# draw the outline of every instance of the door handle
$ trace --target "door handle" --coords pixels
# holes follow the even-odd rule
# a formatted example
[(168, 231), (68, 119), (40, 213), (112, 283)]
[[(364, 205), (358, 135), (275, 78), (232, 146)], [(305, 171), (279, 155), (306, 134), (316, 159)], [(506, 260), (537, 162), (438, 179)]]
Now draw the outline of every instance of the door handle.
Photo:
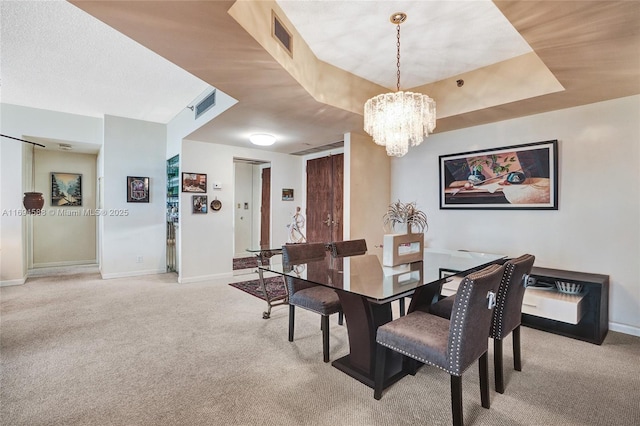
[(327, 214), (327, 219), (324, 221), (321, 222), (325, 224), (329, 227), (330, 225), (331, 227), (331, 218), (330, 214)]
[(337, 220), (333, 220), (331, 223), (335, 225), (338, 225), (339, 223), (339, 219), (335, 219)]

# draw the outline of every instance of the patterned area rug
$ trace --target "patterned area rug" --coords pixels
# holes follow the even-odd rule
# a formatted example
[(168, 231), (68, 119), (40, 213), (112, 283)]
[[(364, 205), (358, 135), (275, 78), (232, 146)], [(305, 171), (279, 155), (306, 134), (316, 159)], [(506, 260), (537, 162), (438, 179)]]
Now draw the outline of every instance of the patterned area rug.
[(258, 259), (254, 256), (250, 256), (252, 257), (246, 257), (234, 258), (233, 261), (233, 270), (238, 270), (252, 268), (257, 268), (258, 264)]
[[(265, 286), (270, 300), (276, 300), (286, 297), (286, 291), (284, 282), (282, 277), (270, 277), (265, 279)], [(259, 284), (259, 279), (239, 282), (229, 283), (230, 286), (237, 288), (263, 300), (267, 300)]]

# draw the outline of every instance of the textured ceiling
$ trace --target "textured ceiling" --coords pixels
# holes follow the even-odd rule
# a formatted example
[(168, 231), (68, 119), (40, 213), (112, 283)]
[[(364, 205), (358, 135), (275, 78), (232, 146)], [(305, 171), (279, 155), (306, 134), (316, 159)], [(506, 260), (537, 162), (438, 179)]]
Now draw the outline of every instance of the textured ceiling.
[(339, 1), (332, 0), (318, 1), (297, 1), (277, 0), (278, 4), (316, 56), (321, 60), (390, 89), (396, 89), (396, 26), (388, 20), (393, 13), (404, 12), (409, 16), (401, 26), (401, 88), (410, 88), (438, 81), (531, 52), (531, 48), (490, 0), (466, 1)]
[[(348, 1), (298, 1), (294, 2), (252, 1), (70, 1), (87, 14), (59, 2), (2, 1), (2, 102), (91, 115), (109, 114), (165, 122), (187, 105), (210, 84), (238, 100), (236, 105), (189, 136), (198, 140), (248, 147), (247, 134), (264, 131), (278, 136), (278, 143), (269, 149), (281, 152), (293, 152), (339, 141), (345, 132), (362, 131), (361, 106), (368, 97), (395, 86), (395, 30), (388, 20), (390, 12), (403, 11), (410, 17), (402, 27), (402, 86), (438, 96), (438, 132), (492, 122), (640, 93), (640, 2), (632, 1)], [(271, 9), (279, 15), (294, 34), (294, 56), (286, 55), (270, 34)], [(459, 89), (454, 81), (463, 77), (465, 85)], [(163, 112), (165, 118), (152, 118), (151, 114)], [(107, 24), (96, 23), (90, 15)]]
[(2, 102), (6, 103), (98, 117), (108, 114), (162, 123), (166, 123), (210, 86), (172, 63), (79, 9), (66, 1), (1, 1), (0, 3), (2, 60), (1, 67), (2, 84), (1, 88)]

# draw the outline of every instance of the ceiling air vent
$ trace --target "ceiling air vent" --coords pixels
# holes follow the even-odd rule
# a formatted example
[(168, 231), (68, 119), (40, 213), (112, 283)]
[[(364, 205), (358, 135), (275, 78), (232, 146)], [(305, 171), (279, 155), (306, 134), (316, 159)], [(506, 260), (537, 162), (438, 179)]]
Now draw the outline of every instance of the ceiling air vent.
[(291, 33), (287, 30), (275, 13), (272, 10), (272, 36), (277, 40), (278, 40), (288, 53), (288, 54), (292, 56), (292, 37)]
[(207, 96), (200, 102), (195, 106), (195, 119), (196, 119), (203, 114), (208, 110), (215, 105), (216, 99), (216, 89), (212, 93)]

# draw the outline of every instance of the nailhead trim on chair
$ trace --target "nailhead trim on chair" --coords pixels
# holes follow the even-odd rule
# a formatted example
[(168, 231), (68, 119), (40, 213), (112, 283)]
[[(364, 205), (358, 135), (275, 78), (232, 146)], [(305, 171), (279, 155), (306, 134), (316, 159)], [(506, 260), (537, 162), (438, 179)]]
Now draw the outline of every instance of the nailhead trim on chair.
[(505, 310), (506, 296), (510, 286), (512, 277), (515, 270), (515, 266), (512, 262), (507, 262), (506, 269), (501, 281), (498, 294), (498, 303), (495, 308), (497, 315), (494, 313), (491, 330), (491, 337), (498, 340), (502, 340), (502, 330), (503, 318)]
[(462, 327), (467, 313), (466, 309), (472, 288), (474, 284), (474, 280), (490, 275), (495, 272), (495, 268), (492, 268), (487, 271), (482, 273), (476, 272), (464, 278), (460, 283), (458, 295), (455, 304), (464, 303), (464, 308), (456, 310), (454, 305), (455, 316), (451, 320), (452, 328), (451, 332), (453, 335), (451, 339), (447, 358), (449, 362), (449, 366), (442, 366), (405, 351), (392, 345), (379, 342), (376, 343), (388, 348), (426, 364), (432, 365), (445, 371), (451, 375), (460, 376), (465, 372), (460, 370), (460, 349), (462, 344), (461, 335)]

